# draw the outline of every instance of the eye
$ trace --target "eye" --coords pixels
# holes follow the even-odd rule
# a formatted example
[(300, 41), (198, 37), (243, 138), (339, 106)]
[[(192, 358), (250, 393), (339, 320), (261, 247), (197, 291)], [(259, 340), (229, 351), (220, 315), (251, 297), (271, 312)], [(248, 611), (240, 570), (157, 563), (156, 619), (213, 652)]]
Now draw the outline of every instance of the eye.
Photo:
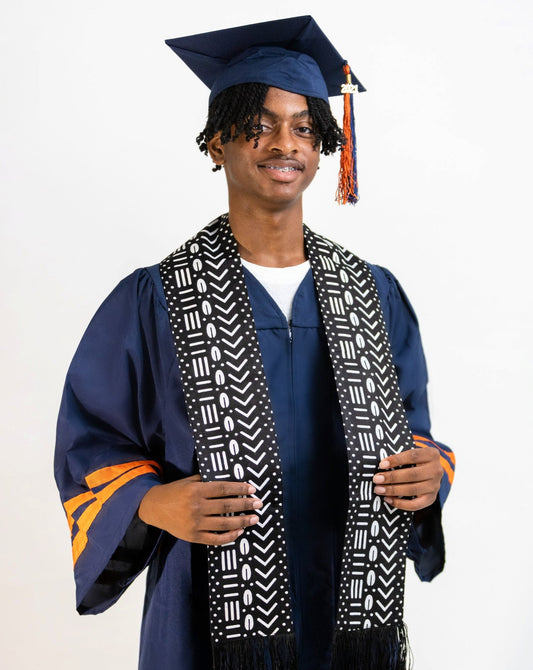
[(314, 135), (314, 129), (308, 126), (300, 126), (296, 128), (296, 132), (303, 135)]
[(254, 125), (252, 129), (257, 132), (264, 133), (262, 132), (266, 132), (271, 129), (270, 128), (270, 126), (266, 123), (262, 122)]

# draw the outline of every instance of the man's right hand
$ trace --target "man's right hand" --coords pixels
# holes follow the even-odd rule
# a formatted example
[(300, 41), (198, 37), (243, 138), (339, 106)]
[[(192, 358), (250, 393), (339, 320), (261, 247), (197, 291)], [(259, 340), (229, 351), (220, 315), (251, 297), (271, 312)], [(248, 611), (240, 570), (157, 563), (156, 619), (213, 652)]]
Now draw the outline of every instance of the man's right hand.
[[(256, 524), (260, 517), (254, 514), (239, 514), (243, 512), (250, 512), (261, 508), (263, 504), (259, 499), (250, 497), (255, 492), (255, 488), (244, 482), (213, 481), (203, 483), (199, 474), (166, 484), (156, 485), (146, 493), (140, 504), (138, 513), (141, 520), (168, 532), (178, 538), (191, 542), (209, 545), (222, 545), (235, 541), (242, 533), (244, 528)], [(224, 516), (232, 513), (236, 516)]]

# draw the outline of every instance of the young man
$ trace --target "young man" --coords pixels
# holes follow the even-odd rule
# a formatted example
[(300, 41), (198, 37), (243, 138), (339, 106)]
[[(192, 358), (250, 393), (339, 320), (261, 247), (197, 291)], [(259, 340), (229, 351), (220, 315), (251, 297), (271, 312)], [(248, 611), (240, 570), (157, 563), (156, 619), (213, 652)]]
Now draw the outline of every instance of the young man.
[(321, 670), (328, 668), (397, 669), (407, 667), (408, 651), (402, 615), (405, 554), (413, 558), (420, 578), (429, 580), (442, 569), (445, 556), (439, 514), (453, 476), (451, 451), (431, 439), (426, 397), (426, 371), (416, 318), (398, 283), (387, 270), (367, 264), (303, 226), (302, 194), (317, 173), (320, 153), (332, 153), (347, 141), (328, 109), (328, 91), (341, 92), (343, 61), (310, 17), (295, 18), (169, 41), (170, 46), (212, 87), (208, 121), (197, 142), (226, 175), (230, 210), (158, 265), (134, 272), (111, 293), (92, 321), (69, 369), (58, 425), (56, 477), (71, 529), (79, 613), (98, 613), (110, 606), (149, 563), (139, 667), (187, 670), (250, 668)]

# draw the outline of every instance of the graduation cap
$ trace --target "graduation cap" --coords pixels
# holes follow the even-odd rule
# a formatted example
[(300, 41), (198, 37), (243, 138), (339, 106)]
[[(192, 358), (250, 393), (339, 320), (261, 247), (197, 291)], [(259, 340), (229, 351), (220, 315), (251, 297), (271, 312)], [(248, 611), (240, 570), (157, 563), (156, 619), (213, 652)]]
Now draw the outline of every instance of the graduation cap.
[(336, 200), (342, 203), (354, 203), (358, 200), (356, 166), (356, 149), (354, 129), (352, 93), (366, 90), (352, 72), (349, 66), (311, 16), (301, 16), (259, 23), (166, 40), (167, 44), (211, 90), (209, 102), (213, 101), (219, 93), (232, 86), (244, 83), (261, 83), (305, 96), (319, 98), (328, 102), (328, 97), (344, 94), (344, 115), (343, 130), (346, 141), (341, 150), (341, 165)]

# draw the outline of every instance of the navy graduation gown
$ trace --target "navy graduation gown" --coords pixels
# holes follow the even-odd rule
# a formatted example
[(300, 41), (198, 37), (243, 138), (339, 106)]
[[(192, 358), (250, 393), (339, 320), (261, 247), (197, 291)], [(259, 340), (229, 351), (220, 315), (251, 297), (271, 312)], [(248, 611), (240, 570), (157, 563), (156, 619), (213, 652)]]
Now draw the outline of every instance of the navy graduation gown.
[[(112, 605), (145, 566), (150, 564), (141, 636), (140, 668), (145, 669), (207, 670), (211, 669), (205, 547), (184, 542), (143, 524), (135, 514), (141, 499), (152, 485), (195, 474), (197, 466), (158, 266), (137, 271), (122, 281), (102, 305), (88, 327), (68, 371), (58, 423), (55, 474), (72, 532), (78, 612), (98, 613)], [(311, 272), (306, 275), (295, 296), (290, 330), (283, 314), (262, 285), (245, 269), (245, 275), (274, 414), (281, 456), (291, 595), (300, 666), (306, 670), (327, 670), (334, 623), (347, 498), (347, 466), (341, 418)], [(404, 405), (413, 433), (431, 439), (426, 393), (427, 375), (416, 317), (401, 287), (388, 271), (371, 265), (387, 325)], [(446, 473), (435, 505), (415, 515), (408, 552), (421, 579), (429, 580), (443, 568), (444, 548), (439, 511), (448, 493), (451, 477)], [(439, 444), (447, 473), (451, 473), (453, 455)]]

